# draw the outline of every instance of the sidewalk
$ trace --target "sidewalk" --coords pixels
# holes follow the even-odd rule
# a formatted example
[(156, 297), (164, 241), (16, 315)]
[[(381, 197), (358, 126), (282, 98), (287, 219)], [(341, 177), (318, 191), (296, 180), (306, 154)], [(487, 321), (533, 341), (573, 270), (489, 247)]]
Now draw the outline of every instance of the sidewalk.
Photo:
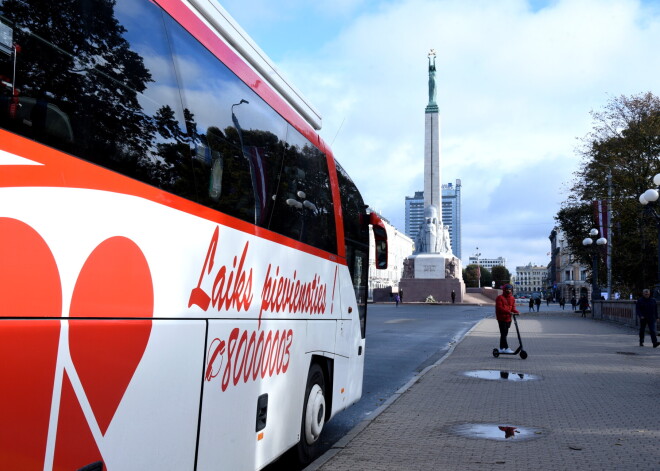
[[(582, 317), (568, 311), (523, 314), (518, 318), (524, 348), (530, 356), (525, 360), (511, 355), (494, 358), (491, 352), (500, 339), (497, 324), (493, 317), (479, 322), (452, 351), (418, 379), (405, 387), (370, 419), (359, 425), (324, 455), (308, 467), (307, 471), (462, 470), (660, 470), (660, 348), (653, 349), (648, 335), (644, 347), (639, 347), (637, 332), (630, 328)], [(459, 435), (458, 431), (465, 425), (485, 425), (491, 438), (476, 438)], [(511, 373), (508, 379), (482, 379), (464, 374), (479, 370)], [(518, 427), (522, 433), (506, 440), (499, 425)], [(509, 336), (509, 344), (513, 350), (519, 345), (513, 324)], [(518, 374), (538, 376), (538, 380), (512, 381)]]

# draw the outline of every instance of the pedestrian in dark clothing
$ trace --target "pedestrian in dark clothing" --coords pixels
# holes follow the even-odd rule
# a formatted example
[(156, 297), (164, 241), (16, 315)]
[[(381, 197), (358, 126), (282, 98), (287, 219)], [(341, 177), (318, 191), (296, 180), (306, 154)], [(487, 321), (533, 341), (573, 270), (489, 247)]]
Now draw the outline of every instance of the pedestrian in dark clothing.
[(573, 296), (571, 299), (572, 310), (575, 311), (576, 309), (577, 302), (575, 297)]
[(550, 303), (550, 299), (549, 295), (546, 299), (546, 304), (548, 307)]
[(560, 307), (561, 307), (563, 311), (565, 307), (565, 298), (563, 297), (561, 297), (559, 301)]
[(534, 299), (530, 297), (529, 304), (529, 312), (533, 312), (534, 308)]
[(514, 353), (508, 346), (507, 337), (512, 320), (511, 316), (519, 313), (516, 308), (516, 301), (512, 294), (513, 286), (507, 283), (503, 288), (503, 294), (496, 297), (496, 316), (500, 332), (500, 344), (499, 353)]
[(400, 290), (399, 293), (400, 301), (402, 305), (403, 302), (403, 290)]
[(658, 316), (657, 309), (657, 304), (655, 299), (650, 297), (650, 290), (644, 288), (643, 295), (636, 303), (636, 315), (638, 316), (640, 325), (639, 335), (640, 341), (640, 346), (643, 346), (646, 327), (648, 327), (654, 349), (660, 345), (657, 340), (656, 328), (656, 324)]
[(536, 306), (536, 311), (539, 312), (541, 303), (541, 299), (540, 297), (536, 297), (534, 302)]
[(579, 308), (582, 312), (581, 318), (582, 317), (586, 317), (586, 312), (588, 308), (589, 310), (589, 302), (587, 297), (583, 295), (580, 299), (579, 304)]
[(451, 295), (452, 304), (453, 303), (455, 303), (455, 300), (456, 294), (454, 290), (452, 290)]

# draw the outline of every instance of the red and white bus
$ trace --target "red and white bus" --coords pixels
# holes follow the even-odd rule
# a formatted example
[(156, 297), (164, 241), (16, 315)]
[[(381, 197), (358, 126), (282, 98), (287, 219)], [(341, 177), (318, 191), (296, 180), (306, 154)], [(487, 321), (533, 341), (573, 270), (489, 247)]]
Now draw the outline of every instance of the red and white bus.
[(221, 470), (260, 469), (296, 445), (302, 461), (310, 461), (325, 421), (360, 398), (364, 363), (369, 227), (374, 229), (378, 264), (387, 267), (385, 230), (375, 214), (368, 214), (359, 192), (317, 133), (321, 119), (214, 0), (0, 0), (0, 470)]

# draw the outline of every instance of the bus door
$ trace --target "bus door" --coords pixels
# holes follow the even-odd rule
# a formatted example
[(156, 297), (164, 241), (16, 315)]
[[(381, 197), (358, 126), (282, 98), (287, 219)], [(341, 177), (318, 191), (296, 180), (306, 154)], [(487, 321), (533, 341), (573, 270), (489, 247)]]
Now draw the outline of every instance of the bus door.
[(368, 247), (350, 243), (346, 247), (347, 257), (347, 267), (338, 267), (344, 272), (339, 281), (339, 303), (340, 315), (338, 321), (336, 338), (335, 379), (334, 384), (335, 388), (333, 404), (340, 410), (348, 406), (358, 399), (361, 395), (365, 345), (366, 309), (368, 261)]
[[(369, 245), (360, 241), (354, 240), (346, 237), (346, 260), (350, 277), (341, 277), (341, 316), (337, 331), (336, 351), (338, 355), (335, 362), (347, 362), (346, 368), (336, 368), (336, 371), (345, 371), (347, 378), (336, 378), (334, 387), (339, 389), (339, 394), (334, 398), (340, 398), (341, 408), (346, 407), (358, 399), (361, 395), (365, 348), (368, 284), (369, 256)], [(376, 213), (371, 213), (362, 219), (364, 226), (371, 225), (374, 234), (375, 244), (375, 252), (374, 256), (377, 269), (387, 269), (387, 236), (384, 225)], [(337, 386), (343, 383), (347, 386)]]

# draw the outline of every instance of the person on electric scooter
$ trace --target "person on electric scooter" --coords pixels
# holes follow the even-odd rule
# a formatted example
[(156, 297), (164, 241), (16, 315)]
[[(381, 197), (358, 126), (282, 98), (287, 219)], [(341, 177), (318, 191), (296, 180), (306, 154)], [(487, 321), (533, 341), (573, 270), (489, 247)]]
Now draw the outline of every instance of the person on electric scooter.
[(515, 314), (519, 314), (519, 312), (516, 308), (516, 300), (512, 294), (513, 288), (511, 284), (505, 284), (503, 287), (503, 293), (496, 298), (496, 317), (498, 322), (500, 333), (500, 344), (499, 353), (514, 353), (508, 346), (507, 337), (512, 320), (511, 316)]

